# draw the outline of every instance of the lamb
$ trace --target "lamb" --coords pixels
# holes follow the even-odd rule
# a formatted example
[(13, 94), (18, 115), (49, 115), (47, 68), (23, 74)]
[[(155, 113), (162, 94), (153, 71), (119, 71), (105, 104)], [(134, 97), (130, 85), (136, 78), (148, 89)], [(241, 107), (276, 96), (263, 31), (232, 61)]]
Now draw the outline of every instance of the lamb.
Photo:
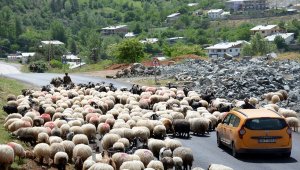
[(147, 168), (152, 168), (156, 170), (164, 170), (164, 167), (162, 162), (160, 161), (153, 160), (151, 161), (150, 162), (147, 166)]
[(57, 152), (65, 152), (64, 146), (60, 143), (52, 143), (50, 146), (50, 157), (52, 160)]
[(166, 127), (163, 125), (158, 125), (154, 127), (153, 132), (153, 136), (157, 139), (164, 139), (164, 138), (166, 135)]
[(7, 145), (13, 148), (14, 152), (14, 155), (19, 157), (19, 159), (20, 161), (20, 158), (24, 158), (25, 156), (25, 151), (23, 147), (21, 147), (23, 146), (19, 144), (14, 142), (9, 142)]
[(92, 155), (92, 148), (91, 150), (90, 146), (82, 144), (79, 144), (75, 146), (73, 150), (73, 160), (75, 163), (75, 168), (78, 169), (82, 169), (83, 163), (88, 157)]
[(174, 165), (174, 163), (172, 157), (164, 157), (159, 161), (161, 161), (165, 170), (172, 169), (173, 169)]
[(300, 123), (299, 119), (296, 117), (288, 117), (286, 118), (285, 118), (288, 125), (292, 128), (293, 128), (294, 132), (298, 132), (298, 128)]
[(190, 148), (184, 147), (179, 147), (174, 150), (173, 155), (174, 157), (178, 157), (182, 158), (183, 162), (183, 168), (187, 170), (188, 168), (188, 166), (190, 170), (192, 166), (194, 160), (192, 150)]
[(142, 162), (137, 160), (132, 160), (134, 161), (127, 161), (121, 164), (123, 165), (120, 166), (120, 170), (126, 170), (124, 169), (133, 170), (143, 170), (145, 168), (143, 163)]
[(115, 169), (111, 166), (107, 164), (103, 163), (96, 163), (90, 167), (89, 170), (113, 170)]
[(232, 168), (219, 164), (210, 164), (208, 168), (208, 170), (234, 170)]
[(174, 120), (173, 125), (173, 127), (174, 131), (173, 136), (177, 136), (189, 138), (190, 136), (190, 125), (189, 121), (188, 121), (184, 119), (176, 119), (178, 120)]
[(113, 144), (119, 140), (121, 138), (120, 135), (114, 134), (108, 134), (104, 135), (104, 136), (101, 142), (102, 146), (104, 150), (108, 150), (109, 148), (113, 146)]
[(0, 143), (0, 156), (1, 154), (0, 161), (0, 165), (3, 165), (5, 170), (8, 170), (10, 165), (14, 162), (14, 152), (13, 148), (12, 148), (8, 145), (1, 145)]
[(151, 152), (152, 150), (153, 155), (157, 158), (159, 158), (159, 154), (161, 149), (162, 148), (166, 147), (165, 142), (161, 140), (153, 139), (149, 139), (148, 143), (148, 147)]
[(48, 144), (44, 143), (40, 143), (38, 144), (34, 147), (34, 148), (33, 152), (35, 157), (39, 159), (40, 164), (43, 164), (43, 160), (45, 160), (48, 165), (50, 156), (51, 152), (50, 147)]
[[(75, 144), (71, 141), (65, 140), (60, 143), (62, 144), (64, 148), (66, 153), (67, 153), (69, 158), (72, 158), (73, 156), (73, 150), (75, 146)], [(71, 159), (68, 160), (71, 161)]]
[(136, 150), (134, 154), (140, 157), (141, 161), (142, 163), (143, 161), (144, 166), (146, 166), (151, 162), (149, 161), (154, 160), (154, 158), (153, 154), (150, 150), (144, 149), (140, 149)]
[(204, 135), (206, 131), (207, 133), (209, 129), (209, 121), (210, 123), (209, 119), (202, 117), (200, 118), (196, 118), (190, 119), (190, 121), (191, 127), (190, 125), (191, 130), (194, 134), (199, 135), (199, 134)]
[(63, 152), (57, 152), (54, 157), (54, 164), (57, 166), (58, 170), (65, 170), (66, 168), (66, 166), (68, 162), (69, 157), (68, 157), (67, 153)]

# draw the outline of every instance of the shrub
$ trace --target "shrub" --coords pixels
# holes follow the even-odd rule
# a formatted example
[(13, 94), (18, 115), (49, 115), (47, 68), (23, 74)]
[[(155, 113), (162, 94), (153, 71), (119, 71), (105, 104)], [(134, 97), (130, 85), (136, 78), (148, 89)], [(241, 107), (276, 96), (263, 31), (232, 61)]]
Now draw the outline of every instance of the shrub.
[(36, 61), (30, 64), (29, 65), (29, 69), (31, 72), (35, 72), (42, 73), (48, 70), (47, 65), (44, 61)]
[(59, 69), (63, 68), (63, 66), (62, 62), (58, 61), (59, 60), (52, 59), (50, 62), (50, 66), (53, 68), (61, 68)]

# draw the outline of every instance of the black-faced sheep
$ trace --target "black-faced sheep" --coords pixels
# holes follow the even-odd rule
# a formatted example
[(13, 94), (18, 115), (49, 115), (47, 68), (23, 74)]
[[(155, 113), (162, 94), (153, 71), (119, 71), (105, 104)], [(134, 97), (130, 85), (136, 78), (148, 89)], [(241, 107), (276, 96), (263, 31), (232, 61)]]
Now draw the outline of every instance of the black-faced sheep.
[(68, 162), (69, 157), (68, 157), (67, 153), (63, 152), (57, 152), (54, 157), (54, 161), (53, 161), (56, 166), (57, 166), (58, 170), (65, 170), (66, 168), (66, 166)]

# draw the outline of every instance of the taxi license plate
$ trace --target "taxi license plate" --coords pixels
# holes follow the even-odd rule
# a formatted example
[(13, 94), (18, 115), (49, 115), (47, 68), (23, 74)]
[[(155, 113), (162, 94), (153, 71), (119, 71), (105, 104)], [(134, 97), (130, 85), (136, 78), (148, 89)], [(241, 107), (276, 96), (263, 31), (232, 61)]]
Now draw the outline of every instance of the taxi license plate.
[(263, 139), (258, 139), (258, 143), (275, 143), (276, 141), (276, 139), (275, 138), (271, 138), (267, 139), (261, 138)]

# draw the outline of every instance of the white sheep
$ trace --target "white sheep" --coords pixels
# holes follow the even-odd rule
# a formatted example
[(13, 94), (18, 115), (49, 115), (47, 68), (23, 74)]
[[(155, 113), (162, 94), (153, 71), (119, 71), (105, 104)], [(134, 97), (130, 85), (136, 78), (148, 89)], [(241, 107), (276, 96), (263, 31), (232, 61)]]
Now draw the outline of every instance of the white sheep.
[(67, 153), (63, 152), (57, 152), (54, 157), (54, 160), (53, 161), (56, 166), (57, 166), (58, 170), (65, 170), (65, 168), (68, 162), (69, 157), (68, 157)]
[(298, 118), (296, 117), (288, 117), (286, 118), (285, 118), (288, 125), (292, 128), (293, 128), (294, 132), (298, 132), (298, 130), (300, 122)]
[(120, 135), (114, 134), (105, 134), (104, 137), (103, 137), (101, 142), (102, 146), (103, 149), (106, 150), (113, 146), (113, 144), (119, 140), (121, 138)]
[(48, 144), (44, 143), (40, 143), (36, 145), (33, 150), (34, 156), (39, 159), (39, 161), (42, 165), (43, 161), (44, 159), (48, 165), (50, 156), (51, 152), (50, 147)]
[(161, 161), (153, 160), (151, 161), (150, 162), (147, 166), (147, 168), (152, 168), (156, 170), (164, 170), (164, 167)]
[(50, 157), (52, 160), (57, 152), (65, 152), (64, 146), (60, 143), (52, 143), (50, 146)]
[(88, 137), (84, 134), (76, 134), (72, 139), (72, 141), (75, 145), (80, 144), (84, 144), (88, 145), (89, 143)]
[(21, 147), (23, 146), (19, 144), (14, 142), (9, 142), (7, 145), (13, 148), (14, 152), (14, 155), (19, 157), (19, 159), (22, 158), (26, 157), (25, 156), (25, 151), (23, 147)]
[(145, 149), (140, 149), (136, 150), (134, 154), (140, 157), (141, 163), (142, 161), (145, 167), (149, 164), (151, 160), (155, 160), (154, 159), (153, 153), (149, 150)]
[(4, 165), (4, 169), (7, 170), (8, 170), (9, 166), (14, 162), (14, 152), (13, 148), (9, 147), (11, 146), (5, 145), (1, 145), (0, 143), (0, 156), (1, 154), (0, 160), (0, 164), (3, 165)]
[(92, 165), (89, 169), (90, 170), (114, 170), (114, 168), (110, 165), (103, 163), (96, 163)]
[(175, 157), (179, 157), (182, 158), (183, 164), (184, 169), (188, 169), (188, 167), (191, 169), (194, 159), (193, 154), (191, 149), (186, 147), (180, 147), (176, 148), (173, 152), (173, 156)]
[(137, 160), (132, 160), (134, 161), (127, 161), (121, 164), (123, 165), (120, 166), (120, 170), (126, 170), (124, 169), (135, 170), (143, 170), (145, 168), (143, 163), (142, 162)]

